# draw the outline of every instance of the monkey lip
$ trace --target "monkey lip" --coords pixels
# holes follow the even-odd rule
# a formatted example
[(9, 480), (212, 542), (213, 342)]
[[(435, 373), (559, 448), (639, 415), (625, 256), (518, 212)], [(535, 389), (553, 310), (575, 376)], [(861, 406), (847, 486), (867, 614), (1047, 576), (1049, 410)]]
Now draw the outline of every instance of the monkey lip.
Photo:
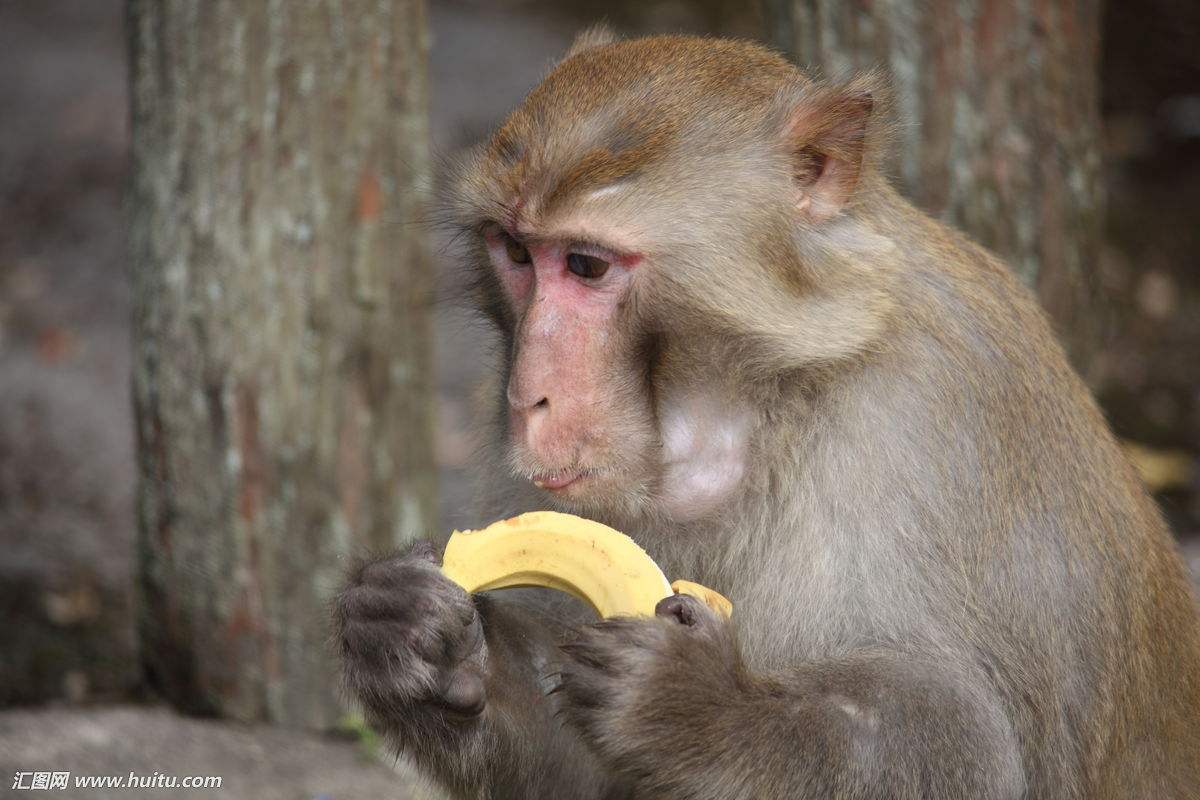
[(583, 477), (583, 472), (572, 471), (547, 475), (535, 475), (531, 479), (535, 486), (545, 489), (552, 490), (559, 490), (567, 487)]

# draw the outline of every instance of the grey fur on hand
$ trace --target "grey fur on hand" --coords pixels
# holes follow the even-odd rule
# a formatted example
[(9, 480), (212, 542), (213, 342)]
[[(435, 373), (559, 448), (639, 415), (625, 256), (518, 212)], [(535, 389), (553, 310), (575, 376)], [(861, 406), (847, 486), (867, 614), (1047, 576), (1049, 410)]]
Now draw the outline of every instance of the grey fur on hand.
[(435, 550), (428, 542), (419, 542), (409, 552), (364, 563), (356, 569), (335, 604), (335, 622), (347, 687), (376, 715), (388, 716), (415, 705), (423, 705), (468, 717), (479, 715), (486, 705), (483, 666), (486, 650), (481, 622), (471, 597), (439, 571)]

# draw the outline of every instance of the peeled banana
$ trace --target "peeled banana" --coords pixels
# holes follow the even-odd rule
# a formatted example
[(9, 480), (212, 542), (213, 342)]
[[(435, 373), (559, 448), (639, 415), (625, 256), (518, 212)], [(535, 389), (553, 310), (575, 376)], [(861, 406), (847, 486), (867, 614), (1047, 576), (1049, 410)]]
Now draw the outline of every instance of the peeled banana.
[(592, 606), (601, 617), (626, 616), (653, 616), (657, 602), (675, 592), (692, 595), (727, 618), (732, 612), (732, 604), (717, 592), (686, 580), (670, 584), (658, 566), (631, 538), (607, 526), (569, 514), (540, 510), (497, 522), (480, 530), (453, 531), (444, 553), (442, 570), (449, 578), (471, 593), (501, 588), (534, 586), (551, 588), (570, 593)]

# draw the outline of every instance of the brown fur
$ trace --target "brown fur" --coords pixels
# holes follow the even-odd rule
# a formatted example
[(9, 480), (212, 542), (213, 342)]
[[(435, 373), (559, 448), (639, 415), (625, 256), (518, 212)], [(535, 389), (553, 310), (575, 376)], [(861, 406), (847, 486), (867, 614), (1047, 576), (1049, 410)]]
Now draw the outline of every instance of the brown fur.
[[(581, 627), (569, 603), (540, 595), (476, 597), (477, 616), (464, 625), (462, 592), (434, 581), (421, 558), (396, 557), (353, 579), (338, 604), (348, 681), (375, 722), (462, 796), (519, 797), (1187, 798), (1200, 796), (1200, 635), (1195, 604), (1168, 532), (1028, 292), (993, 255), (906, 204), (878, 171), (888, 126), (886, 87), (870, 75), (843, 85), (811, 82), (778, 56), (752, 44), (685, 37), (623, 41), (589, 34), (457, 174), (453, 212), (465, 230), (496, 223), (535, 244), (577, 240), (574, 225), (602, 244), (641, 258), (611, 316), (616, 353), (574, 366), (607, 387), (590, 430), (610, 484), (579, 495), (538, 492), (525, 481), (492, 481), (490, 516), (549, 506), (587, 513), (632, 534), (672, 576), (698, 580), (730, 596), (737, 611), (729, 626), (699, 610)], [(733, 441), (734, 489), (713, 471), (716, 503), (673, 505), (668, 455), (677, 426), (696, 439)], [(526, 365), (528, 307), (516, 307), (478, 247), (479, 298), (506, 342), (502, 383)], [(503, 385), (497, 389), (495, 472), (512, 462)], [(700, 461), (725, 468), (726, 451), (717, 448)]]

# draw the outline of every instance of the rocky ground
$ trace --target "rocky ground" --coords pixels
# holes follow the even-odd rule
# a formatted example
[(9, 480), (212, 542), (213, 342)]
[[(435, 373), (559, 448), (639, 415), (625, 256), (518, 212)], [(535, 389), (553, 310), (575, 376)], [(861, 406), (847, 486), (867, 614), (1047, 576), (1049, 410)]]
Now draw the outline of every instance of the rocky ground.
[(220, 789), (178, 790), (187, 796), (235, 798), (250, 800), (374, 800), (432, 800), (440, 796), (417, 777), (406, 763), (378, 757), (365, 743), (261, 725), (237, 725), (215, 721), (183, 718), (161, 708), (125, 706), (108, 708), (57, 708), (0, 712), (0, 765), (7, 770), (0, 778), (0, 797), (29, 797), (31, 793), (12, 790), (12, 771), (68, 771), (71, 787), (48, 796), (98, 800), (161, 797), (176, 793), (166, 789), (75, 789), (74, 780), (82, 776), (129, 776), (132, 772), (139, 778), (213, 776), (222, 778)]

